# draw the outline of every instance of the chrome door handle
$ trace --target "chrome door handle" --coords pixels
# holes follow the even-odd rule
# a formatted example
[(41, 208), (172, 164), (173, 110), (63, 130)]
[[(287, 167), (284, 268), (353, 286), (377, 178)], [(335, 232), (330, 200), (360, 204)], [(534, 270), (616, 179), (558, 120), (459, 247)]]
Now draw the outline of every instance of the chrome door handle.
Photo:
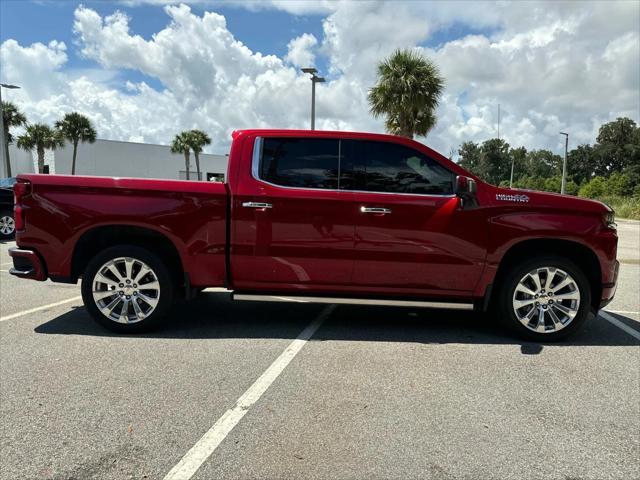
[(389, 214), (393, 211), (387, 208), (373, 207), (368, 207), (362, 206), (359, 210), (363, 213), (383, 214)]
[(268, 203), (258, 202), (243, 202), (242, 205), (243, 207), (261, 209), (268, 209), (272, 208), (272, 204)]

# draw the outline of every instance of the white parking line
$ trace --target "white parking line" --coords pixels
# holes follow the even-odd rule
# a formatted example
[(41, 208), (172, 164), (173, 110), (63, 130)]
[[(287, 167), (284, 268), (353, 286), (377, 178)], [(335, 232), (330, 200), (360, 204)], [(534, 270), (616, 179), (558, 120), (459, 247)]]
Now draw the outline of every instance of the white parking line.
[(630, 327), (624, 323), (620, 321), (605, 311), (600, 311), (599, 314), (601, 317), (608, 321), (615, 326), (637, 339), (640, 340), (640, 332)]
[(78, 296), (61, 301), (34, 308), (16, 313), (6, 316), (0, 318), (0, 322), (9, 320), (25, 315), (52, 308), (61, 305), (81, 300), (82, 296)]
[(640, 311), (630, 311), (612, 310), (608, 310), (606, 311), (610, 313), (621, 314), (625, 314), (640, 315)]
[(201, 466), (245, 415), (251, 406), (257, 402), (262, 395), (277, 378), (335, 309), (335, 305), (331, 305), (326, 308), (305, 328), (237, 401), (234, 407), (226, 411), (220, 418), (167, 474), (163, 480), (189, 480)]

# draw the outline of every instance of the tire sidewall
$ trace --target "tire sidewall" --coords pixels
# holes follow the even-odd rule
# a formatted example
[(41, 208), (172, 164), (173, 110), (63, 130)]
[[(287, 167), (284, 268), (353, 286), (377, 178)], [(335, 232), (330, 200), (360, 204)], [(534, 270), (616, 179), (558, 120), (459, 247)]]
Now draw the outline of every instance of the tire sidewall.
[[(544, 256), (522, 262), (513, 267), (505, 276), (500, 283), (500, 289), (497, 308), (502, 323), (508, 328), (519, 336), (531, 341), (542, 342), (551, 342), (563, 339), (575, 333), (584, 323), (587, 319), (591, 309), (591, 289), (589, 281), (581, 269), (573, 262), (565, 258), (557, 256)], [(565, 271), (574, 279), (580, 292), (580, 304), (577, 314), (568, 326), (557, 332), (547, 333), (540, 333), (530, 330), (519, 321), (513, 309), (513, 296), (518, 283), (531, 270), (544, 267), (554, 267)]]
[[(157, 255), (143, 248), (130, 245), (121, 245), (108, 248), (97, 254), (88, 264), (83, 274), (81, 289), (84, 305), (95, 320), (107, 329), (122, 333), (136, 333), (149, 331), (158, 328), (173, 302), (174, 287), (167, 267)], [(93, 278), (101, 267), (110, 260), (119, 257), (131, 257), (146, 263), (155, 273), (160, 285), (160, 299), (154, 311), (148, 317), (141, 321), (129, 324), (118, 323), (108, 318), (100, 311), (93, 298), (92, 290)]]

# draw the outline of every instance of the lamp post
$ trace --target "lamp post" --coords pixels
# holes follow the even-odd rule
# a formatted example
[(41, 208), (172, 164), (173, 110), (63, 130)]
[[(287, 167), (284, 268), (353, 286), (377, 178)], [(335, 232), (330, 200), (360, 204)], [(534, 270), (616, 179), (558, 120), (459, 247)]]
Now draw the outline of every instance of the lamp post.
[(311, 130), (315, 130), (315, 87), (316, 83), (322, 83), (326, 81), (324, 77), (317, 76), (317, 69), (311, 67), (306, 68), (301, 68), (302, 72), (306, 73), (311, 74), (312, 87), (311, 108)]
[(560, 134), (565, 136), (565, 149), (563, 165), (562, 177), (561, 186), (561, 194), (565, 194), (566, 182), (566, 178), (568, 147), (568, 133), (563, 132), (559, 132)]
[(0, 152), (2, 169), (5, 171), (1, 172), (7, 177), (11, 177), (11, 167), (8, 155), (8, 146), (6, 143), (4, 121), (4, 112), (1, 107), (2, 101), (1, 92), (2, 88), (13, 89), (17, 89), (21, 87), (15, 85), (9, 84), (0, 83), (0, 110), (2, 110), (0, 113)]

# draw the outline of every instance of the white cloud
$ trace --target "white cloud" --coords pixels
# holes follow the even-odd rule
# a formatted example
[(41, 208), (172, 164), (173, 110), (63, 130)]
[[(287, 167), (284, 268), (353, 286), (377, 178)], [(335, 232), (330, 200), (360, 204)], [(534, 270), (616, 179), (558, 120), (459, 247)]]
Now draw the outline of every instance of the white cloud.
[(313, 34), (306, 33), (291, 40), (288, 44), (288, 52), (284, 59), (297, 67), (304, 67), (313, 66), (315, 62), (315, 54), (313, 51), (314, 47), (319, 43)]
[[(417, 47), (439, 65), (448, 85), (438, 112), (439, 123), (425, 142), (447, 155), (465, 140), (481, 141), (496, 135), (498, 102), (502, 106), (501, 136), (514, 145), (560, 149), (559, 129), (569, 129), (571, 144), (593, 142), (598, 124), (624, 114), (638, 121), (640, 34), (637, 21), (640, 9), (636, 2), (520, 2), (496, 4), (448, 2), (281, 2), (241, 4), (244, 9), (277, 8), (296, 15), (323, 13), (323, 38), (306, 33), (291, 39), (285, 58), (254, 52), (232, 35), (223, 16), (212, 11), (196, 16), (188, 6), (162, 0), (129, 0), (134, 3), (162, 3), (168, 18), (167, 26), (147, 40), (131, 31), (128, 17), (119, 11), (103, 17), (88, 7), (77, 7), (74, 22), (79, 52), (100, 67), (82, 71), (68, 69), (66, 45), (56, 42), (23, 46), (10, 39), (1, 46), (2, 79), (25, 87), (10, 94), (26, 111), (30, 119), (52, 122), (68, 110), (79, 109), (95, 120), (101, 137), (167, 143), (176, 131), (197, 126), (210, 132), (214, 139), (213, 150), (222, 152), (228, 147), (230, 132), (237, 128), (264, 127), (307, 128), (309, 120), (309, 80), (296, 68), (313, 64), (318, 56), (324, 56), (330, 67), (330, 82), (317, 86), (317, 125), (324, 129), (382, 131), (384, 123), (369, 116), (366, 94), (375, 80), (376, 63), (397, 48), (415, 47), (428, 41), (435, 31), (463, 24), (480, 31), (489, 28), (491, 33), (470, 35), (429, 48)], [(160, 81), (163, 87), (160, 92), (143, 83), (120, 82), (128, 68)]]

